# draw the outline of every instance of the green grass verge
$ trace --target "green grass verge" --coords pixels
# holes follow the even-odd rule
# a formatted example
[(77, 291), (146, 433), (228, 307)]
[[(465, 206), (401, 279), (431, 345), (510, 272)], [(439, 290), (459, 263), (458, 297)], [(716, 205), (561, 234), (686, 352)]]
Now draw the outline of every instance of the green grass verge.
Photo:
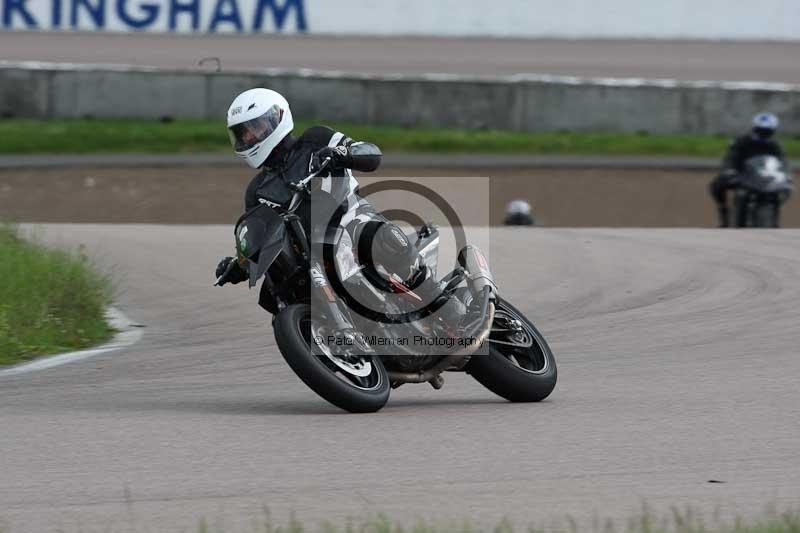
[[(569, 515), (559, 520), (549, 520), (544, 524), (528, 524), (522, 527), (505, 518), (492, 526), (479, 526), (468, 520), (442, 520), (428, 521), (419, 519), (409, 524), (408, 518), (400, 523), (383, 514), (370, 515), (360, 518), (349, 517), (338, 521), (326, 520), (316, 526), (308, 526), (292, 514), (285, 523), (276, 523), (266, 505), (261, 515), (256, 515), (246, 521), (251, 525), (234, 529), (225, 526), (227, 519), (200, 519), (194, 531), (198, 533), (431, 533), (695, 533), (800, 533), (800, 510), (779, 513), (774, 510), (769, 510), (759, 518), (724, 520), (715, 514), (709, 518), (690, 509), (684, 510), (673, 508), (672, 513), (658, 517), (646, 509), (642, 514), (620, 522), (608, 519), (594, 518), (590, 524), (580, 524)], [(153, 531), (152, 527), (145, 526), (147, 519), (141, 524), (132, 502), (128, 502), (128, 522), (125, 527), (106, 526), (105, 531)], [(0, 515), (0, 533), (14, 533), (9, 529), (5, 528)], [(78, 532), (89, 531), (78, 528), (65, 530)]]
[[(360, 519), (350, 518), (340, 522), (326, 521), (316, 527), (309, 527), (292, 515), (285, 524), (275, 524), (270, 515), (269, 511), (265, 508), (263, 516), (252, 519), (252, 528), (236, 531), (270, 533), (485, 533), (581, 533), (585, 531), (593, 533), (800, 533), (800, 512), (794, 511), (779, 513), (773, 510), (756, 519), (746, 520), (739, 518), (727, 521), (716, 516), (706, 517), (694, 511), (673, 509), (671, 514), (659, 517), (647, 509), (640, 515), (621, 522), (611, 520), (595, 519), (590, 526), (580, 525), (570, 517), (545, 524), (528, 524), (522, 527), (505, 519), (490, 527), (477, 526), (468, 520), (436, 522), (418, 520), (410, 525), (403, 525), (382, 514)], [(197, 533), (208, 533), (227, 530), (219, 526), (211, 527), (209, 520), (200, 520)]]
[[(353, 138), (368, 140), (377, 144), (386, 152), (473, 153), (491, 153), (698, 156), (721, 157), (729, 140), (720, 136), (664, 135), (601, 133), (530, 133), (488, 130), (468, 131), (464, 130), (390, 127), (336, 123), (328, 125), (345, 132)], [(223, 121), (195, 121), (181, 120), (168, 123), (134, 120), (66, 120), (39, 121), (16, 119), (0, 119), (0, 154), (64, 153), (112, 153), (116, 152), (171, 153), (225, 152), (230, 150)], [(782, 139), (791, 155), (800, 153), (800, 138)], [(296, 132), (310, 126), (311, 122), (297, 123)]]
[(110, 281), (92, 270), (85, 255), (52, 250), (20, 238), (17, 231), (12, 226), (2, 225), (0, 229), (0, 337), (0, 366), (18, 363), (36, 356), (92, 346), (108, 339), (113, 333), (104, 319), (104, 312), (111, 295)]

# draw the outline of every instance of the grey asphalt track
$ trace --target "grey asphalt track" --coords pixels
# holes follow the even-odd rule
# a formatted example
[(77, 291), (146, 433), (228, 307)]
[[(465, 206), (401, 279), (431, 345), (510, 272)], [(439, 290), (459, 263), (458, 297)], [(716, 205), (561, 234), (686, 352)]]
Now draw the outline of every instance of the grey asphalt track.
[(661, 78), (684, 80), (749, 81), (800, 83), (800, 73), (795, 64), (800, 52), (800, 42), (760, 42), (567, 40), (508, 40), (474, 39), (257, 36), (253, 38), (235, 36), (185, 37), (162, 35), (0, 32), (0, 59), (15, 61), (30, 60), (59, 62), (128, 64), (187, 69), (196, 69), (200, 58), (219, 57), (224, 70), (255, 70), (267, 67), (299, 68), (380, 74), (445, 73), (493, 76), (526, 73), (596, 77)]
[[(485, 169), (553, 168), (570, 169), (644, 169), (667, 170), (703, 170), (712, 171), (719, 168), (721, 158), (682, 156), (603, 156), (504, 154), (437, 154), (415, 153), (388, 153), (382, 159), (381, 168), (452, 168)], [(183, 154), (166, 154), (113, 153), (83, 155), (63, 154), (0, 155), (0, 169), (67, 168), (73, 167), (116, 168), (201, 166), (230, 166), (240, 163), (240, 159), (229, 153)], [(791, 160), (790, 165), (794, 168), (800, 167), (800, 160)]]
[(201, 516), (221, 531), (254, 531), (265, 504), (279, 522), (293, 509), (305, 524), (380, 511), (411, 524), (419, 517), (445, 521), (469, 518), (488, 525), (506, 516), (519, 525), (552, 523), (568, 513), (589, 528), (594, 516), (615, 518), (619, 527), (646, 502), (658, 513), (689, 504), (702, 513), (757, 515), (768, 502), (781, 509), (800, 502), (800, 403), (798, 393), (800, 231), (497, 229), (492, 240), (492, 261), (505, 293), (540, 326), (558, 357), (560, 381), (549, 401), (518, 406), (501, 401), (465, 375), (449, 375), (444, 390), (408, 385), (395, 391), (387, 407), (376, 415), (346, 415), (323, 402), (298, 381), (276, 351), (267, 316), (256, 307), (256, 293), (241, 287), (211, 288), (211, 273), (217, 258), (231, 248), (229, 226), (57, 225), (37, 228), (48, 243), (72, 246), (84, 243), (99, 263), (113, 271), (120, 285), (118, 304), (132, 319), (148, 326), (143, 340), (130, 349), (38, 373), (0, 379), (0, 520), (9, 532), (74, 531), (195, 531)]

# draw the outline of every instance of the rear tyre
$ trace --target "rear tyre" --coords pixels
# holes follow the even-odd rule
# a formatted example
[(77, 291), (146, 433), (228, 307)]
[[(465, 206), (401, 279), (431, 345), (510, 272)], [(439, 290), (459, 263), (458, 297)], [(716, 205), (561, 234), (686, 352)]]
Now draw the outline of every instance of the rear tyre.
[[(538, 402), (548, 397), (555, 387), (557, 379), (557, 369), (552, 351), (544, 338), (531, 321), (505, 300), (497, 300), (495, 318), (489, 340), (489, 354), (475, 354), (466, 367), (466, 371), (489, 390), (511, 402)], [(509, 327), (511, 321), (519, 322), (517, 327)]]
[(275, 318), (273, 326), (277, 344), (285, 360), (300, 379), (317, 394), (329, 402), (344, 410), (355, 413), (375, 412), (382, 408), (388, 400), (390, 392), (390, 385), (387, 372), (379, 358), (353, 357), (346, 359), (333, 355), (327, 346), (313, 342), (315, 336), (322, 334), (323, 325), (312, 317), (310, 306), (305, 304), (294, 304), (283, 309)]

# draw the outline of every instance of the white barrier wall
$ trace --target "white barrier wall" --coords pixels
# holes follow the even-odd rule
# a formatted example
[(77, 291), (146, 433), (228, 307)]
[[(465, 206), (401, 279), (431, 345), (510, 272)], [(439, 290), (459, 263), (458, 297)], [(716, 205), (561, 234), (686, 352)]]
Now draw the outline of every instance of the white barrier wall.
[(207, 118), (223, 121), (230, 102), (238, 94), (253, 87), (269, 87), (287, 96), (296, 115), (331, 124), (342, 122), (417, 127), (441, 127), (527, 131), (595, 131), (733, 135), (746, 128), (755, 113), (768, 110), (780, 116), (784, 135), (800, 135), (800, 86), (725, 82), (689, 82), (613, 80), (529, 75), (488, 79), (465, 76), (378, 76), (270, 69), (258, 73), (169, 71), (144, 68), (99, 68), (95, 66), (34, 63), (0, 64), (0, 117), (43, 118)]
[(0, 27), (7, 30), (86, 31), (209, 33), (306, 33), (313, 34), (483, 36), (514, 38), (594, 38), (800, 40), (800, 0), (761, 0), (757, 2), (729, 0), (408, 0), (0, 0)]

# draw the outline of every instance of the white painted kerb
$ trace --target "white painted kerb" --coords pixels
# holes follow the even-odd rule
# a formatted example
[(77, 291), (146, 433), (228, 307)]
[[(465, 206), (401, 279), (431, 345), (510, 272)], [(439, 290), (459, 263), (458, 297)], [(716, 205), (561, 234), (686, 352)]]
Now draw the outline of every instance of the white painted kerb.
[(96, 348), (60, 354), (41, 358), (34, 361), (14, 366), (0, 371), (0, 377), (15, 375), (52, 368), (66, 364), (87, 359), (101, 354), (131, 346), (140, 340), (143, 335), (143, 328), (135, 327), (133, 322), (119, 310), (113, 307), (109, 307), (106, 312), (106, 317), (111, 327), (119, 331), (110, 342)]

